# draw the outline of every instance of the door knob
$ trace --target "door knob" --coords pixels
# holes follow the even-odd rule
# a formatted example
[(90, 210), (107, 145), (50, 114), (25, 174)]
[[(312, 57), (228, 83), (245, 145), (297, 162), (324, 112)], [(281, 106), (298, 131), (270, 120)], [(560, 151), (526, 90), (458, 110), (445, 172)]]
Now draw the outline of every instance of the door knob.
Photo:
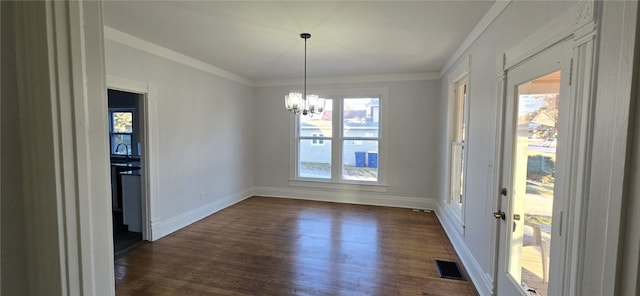
[(500, 219), (505, 220), (506, 216), (505, 212), (501, 211), (496, 211), (498, 212), (494, 212), (493, 215), (495, 219)]

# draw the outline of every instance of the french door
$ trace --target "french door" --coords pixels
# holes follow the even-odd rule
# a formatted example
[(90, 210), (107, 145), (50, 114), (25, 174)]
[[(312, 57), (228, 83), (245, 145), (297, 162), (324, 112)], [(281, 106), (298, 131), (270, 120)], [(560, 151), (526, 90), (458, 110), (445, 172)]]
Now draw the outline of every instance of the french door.
[(493, 214), (498, 221), (499, 242), (497, 252), (497, 295), (560, 295), (564, 270), (564, 252), (566, 239), (562, 232), (562, 220), (568, 218), (565, 209), (568, 198), (567, 185), (570, 181), (565, 173), (569, 159), (568, 154), (572, 136), (570, 128), (570, 87), (571, 47), (565, 42), (556, 45), (506, 70), (504, 101), (502, 105), (502, 146), (501, 185), (499, 209)]

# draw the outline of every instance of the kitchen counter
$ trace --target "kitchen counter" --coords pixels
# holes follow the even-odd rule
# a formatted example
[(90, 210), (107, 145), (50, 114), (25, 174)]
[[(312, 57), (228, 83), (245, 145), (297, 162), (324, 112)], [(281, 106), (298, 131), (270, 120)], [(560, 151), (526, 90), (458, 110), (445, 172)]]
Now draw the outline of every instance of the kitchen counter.
[(135, 174), (139, 175), (140, 173), (141, 166), (140, 165), (140, 161), (133, 161), (129, 162), (125, 162), (121, 163), (113, 162), (112, 161), (111, 166), (115, 168), (117, 174)]

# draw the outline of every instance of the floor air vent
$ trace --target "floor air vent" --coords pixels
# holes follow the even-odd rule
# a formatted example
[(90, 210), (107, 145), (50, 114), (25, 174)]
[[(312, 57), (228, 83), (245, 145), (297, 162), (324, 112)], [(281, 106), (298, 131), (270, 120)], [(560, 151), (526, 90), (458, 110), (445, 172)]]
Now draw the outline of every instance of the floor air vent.
[(459, 266), (456, 262), (439, 260), (435, 260), (436, 267), (441, 278), (453, 279), (458, 280), (465, 280), (461, 270), (460, 270)]

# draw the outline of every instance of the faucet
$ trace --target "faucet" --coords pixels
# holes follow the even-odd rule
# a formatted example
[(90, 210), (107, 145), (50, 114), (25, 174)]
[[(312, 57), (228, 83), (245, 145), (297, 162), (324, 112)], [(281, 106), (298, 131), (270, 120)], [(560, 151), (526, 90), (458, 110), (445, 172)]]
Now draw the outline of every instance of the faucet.
[(123, 143), (119, 143), (116, 147), (115, 152), (118, 152), (121, 145), (124, 145), (126, 150), (126, 158), (129, 159), (130, 159), (129, 150), (129, 146), (127, 144)]

